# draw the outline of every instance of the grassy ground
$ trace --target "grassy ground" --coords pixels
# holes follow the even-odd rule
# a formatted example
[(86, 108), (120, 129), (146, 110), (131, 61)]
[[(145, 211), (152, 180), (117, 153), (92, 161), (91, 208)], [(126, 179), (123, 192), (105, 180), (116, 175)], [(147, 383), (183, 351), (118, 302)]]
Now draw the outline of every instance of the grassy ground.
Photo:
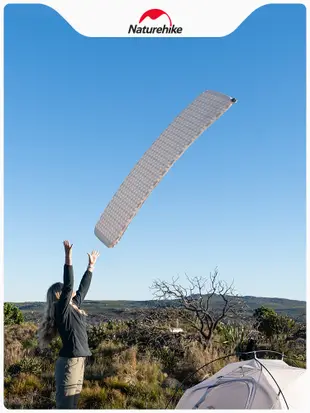
[[(129, 330), (126, 322), (106, 323), (101, 326), (92, 327), (89, 332), (89, 340), (93, 355), (88, 359), (85, 372), (85, 381), (78, 408), (85, 409), (164, 409), (171, 399), (170, 409), (175, 406), (185, 388), (199, 382), (205, 377), (213, 374), (229, 362), (238, 360), (234, 357), (219, 361), (193, 375), (196, 369), (204, 364), (233, 351), (244, 332), (237, 330), (224, 330), (216, 334), (211, 345), (207, 349), (195, 339), (182, 336), (161, 336), (159, 345), (158, 337), (152, 341), (152, 332), (139, 330), (140, 342), (133, 345), (135, 330)], [(44, 351), (39, 350), (36, 338), (37, 325), (30, 323), (20, 325), (6, 326), (4, 349), (5, 379), (4, 395), (6, 408), (31, 409), (49, 409), (55, 407), (55, 392), (54, 367), (61, 343), (57, 338), (48, 350)], [(285, 350), (300, 356), (300, 365), (304, 366), (305, 357), (304, 348), (290, 350), (287, 346)], [(273, 347), (282, 351), (280, 340), (273, 342)], [(143, 343), (143, 337), (147, 339), (147, 344)]]

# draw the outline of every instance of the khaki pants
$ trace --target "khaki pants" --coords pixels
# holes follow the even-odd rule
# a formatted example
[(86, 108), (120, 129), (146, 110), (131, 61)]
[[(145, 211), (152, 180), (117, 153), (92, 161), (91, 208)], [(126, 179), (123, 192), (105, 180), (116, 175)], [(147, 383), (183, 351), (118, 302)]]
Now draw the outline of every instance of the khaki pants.
[(56, 363), (55, 375), (56, 381), (56, 409), (77, 409), (78, 399), (82, 388), (84, 376), (85, 361), (85, 357), (69, 358), (63, 357), (59, 357)]

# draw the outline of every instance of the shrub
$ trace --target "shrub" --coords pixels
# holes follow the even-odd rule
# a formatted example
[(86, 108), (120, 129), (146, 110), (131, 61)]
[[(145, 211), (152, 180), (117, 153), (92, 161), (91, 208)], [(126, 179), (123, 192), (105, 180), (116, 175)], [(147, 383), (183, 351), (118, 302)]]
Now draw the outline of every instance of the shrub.
[(23, 350), (22, 343), (16, 340), (5, 340), (4, 363), (4, 369), (6, 370), (13, 364), (17, 363), (22, 359), (23, 355)]
[(116, 322), (109, 321), (109, 322), (91, 326), (88, 330), (88, 342), (90, 349), (95, 350), (102, 343), (106, 341), (114, 341), (119, 339), (128, 330), (127, 323), (120, 321), (114, 321)]
[(105, 409), (106, 407), (107, 394), (105, 389), (98, 386), (91, 388), (84, 388), (81, 393), (79, 403), (79, 408), (82, 409)]
[(23, 373), (22, 373), (17, 377), (13, 378), (8, 386), (8, 390), (9, 389), (11, 394), (18, 395), (26, 395), (30, 393), (31, 392), (36, 392), (40, 391), (43, 387), (43, 385), (39, 378), (31, 374)]
[(30, 351), (37, 348), (38, 346), (38, 341), (36, 337), (33, 337), (29, 338), (25, 339), (27, 340), (22, 341), (22, 346), (24, 350), (26, 350)]
[(272, 309), (262, 306), (254, 311), (253, 315), (256, 321), (255, 327), (261, 332), (269, 339), (276, 335), (283, 335), (287, 336), (292, 328), (295, 326), (295, 321), (286, 316), (280, 315), (278, 314)]
[(37, 329), (38, 328), (35, 324), (31, 323), (24, 323), (20, 325), (9, 325), (5, 326), (4, 337), (5, 335), (5, 340), (11, 341), (16, 340), (20, 341), (21, 342), (28, 340), (34, 339), (36, 337)]
[(39, 375), (42, 371), (42, 364), (40, 359), (38, 358), (26, 357), (19, 362), (11, 365), (8, 370), (8, 373), (12, 375), (17, 375), (21, 373), (26, 373), (34, 375)]
[(22, 324), (24, 322), (24, 318), (22, 313), (19, 308), (15, 305), (10, 303), (5, 303), (4, 306), (4, 325)]

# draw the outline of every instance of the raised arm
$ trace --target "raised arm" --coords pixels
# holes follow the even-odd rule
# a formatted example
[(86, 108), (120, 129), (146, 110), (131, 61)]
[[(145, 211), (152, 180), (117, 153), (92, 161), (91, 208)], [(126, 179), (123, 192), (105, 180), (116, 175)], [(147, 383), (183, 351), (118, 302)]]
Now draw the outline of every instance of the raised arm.
[(71, 300), (72, 296), (74, 281), (72, 262), (72, 248), (73, 244), (70, 245), (69, 241), (64, 241), (63, 243), (65, 251), (64, 279), (62, 292), (59, 301), (59, 306), (62, 312), (65, 312), (69, 305)]
[(74, 303), (79, 307), (80, 307), (89, 289), (92, 277), (92, 273), (94, 269), (94, 266), (99, 256), (99, 252), (97, 251), (92, 251), (92, 253), (88, 255), (89, 261), (87, 269), (84, 274), (81, 281), (79, 288), (76, 293), (75, 297), (73, 299)]

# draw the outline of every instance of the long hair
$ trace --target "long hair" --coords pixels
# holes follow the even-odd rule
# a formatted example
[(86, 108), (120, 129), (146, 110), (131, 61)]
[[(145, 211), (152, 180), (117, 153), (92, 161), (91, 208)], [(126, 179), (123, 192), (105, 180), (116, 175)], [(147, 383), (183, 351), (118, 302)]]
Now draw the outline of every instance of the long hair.
[(43, 348), (47, 347), (50, 342), (57, 336), (56, 317), (56, 304), (60, 297), (62, 291), (63, 285), (61, 282), (59, 282), (52, 285), (47, 291), (46, 304), (43, 319), (39, 327), (38, 331), (38, 335), (39, 347)]

